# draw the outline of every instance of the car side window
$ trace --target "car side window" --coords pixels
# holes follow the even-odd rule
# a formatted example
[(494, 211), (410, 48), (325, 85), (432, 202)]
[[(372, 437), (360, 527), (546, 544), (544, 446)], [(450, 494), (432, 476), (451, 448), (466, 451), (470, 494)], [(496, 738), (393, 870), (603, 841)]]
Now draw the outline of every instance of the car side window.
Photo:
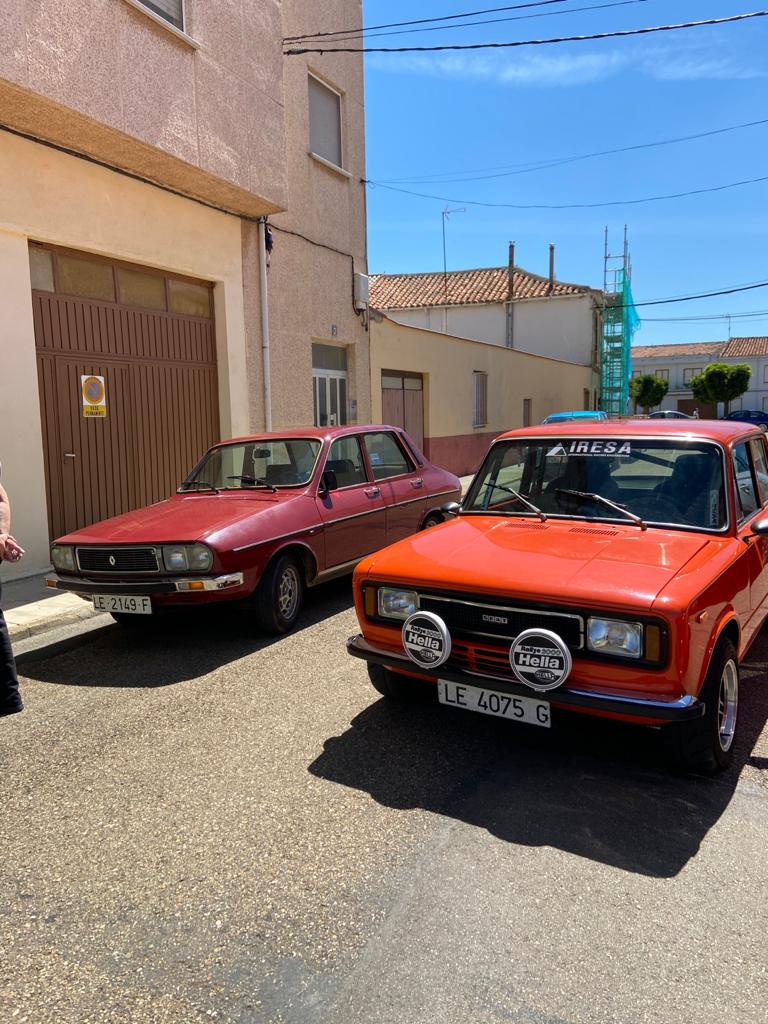
[(734, 447), (732, 456), (739, 516), (740, 521), (746, 519), (757, 511), (760, 506), (760, 502), (758, 498), (752, 473), (751, 460), (747, 443), (741, 443)]
[(367, 433), (363, 435), (366, 448), (373, 472), (374, 479), (377, 481), (412, 472), (413, 467), (393, 435), (389, 433), (382, 432), (380, 433)]
[(334, 471), (339, 489), (369, 482), (364, 462), (359, 438), (355, 434), (338, 438), (332, 442), (324, 470)]
[(753, 438), (750, 442), (752, 457), (760, 504), (765, 505), (768, 501), (768, 456), (766, 452), (766, 443), (764, 439)]

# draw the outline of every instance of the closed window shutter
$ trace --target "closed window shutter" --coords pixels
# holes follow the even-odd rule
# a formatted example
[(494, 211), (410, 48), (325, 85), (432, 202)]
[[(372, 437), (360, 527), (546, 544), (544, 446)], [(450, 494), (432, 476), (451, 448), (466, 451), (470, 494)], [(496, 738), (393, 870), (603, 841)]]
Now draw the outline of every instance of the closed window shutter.
[(341, 103), (339, 95), (310, 75), (309, 84), (310, 151), (337, 166), (342, 167), (341, 116)]
[(183, 4), (183, 0), (139, 0), (143, 5), (161, 17), (180, 30), (184, 31)]
[(483, 372), (474, 372), (473, 426), (483, 426), (487, 424), (487, 374)]

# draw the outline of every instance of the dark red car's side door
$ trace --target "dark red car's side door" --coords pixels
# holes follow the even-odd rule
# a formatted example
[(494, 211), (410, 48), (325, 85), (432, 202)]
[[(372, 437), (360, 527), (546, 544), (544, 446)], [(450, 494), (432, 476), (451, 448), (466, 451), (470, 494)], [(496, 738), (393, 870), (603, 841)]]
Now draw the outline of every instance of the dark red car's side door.
[(316, 499), (319, 513), (324, 525), (325, 547), (325, 571), (351, 564), (386, 544), (386, 508), (382, 488), (370, 479), (359, 435), (344, 435), (331, 442), (323, 469), (331, 471), (335, 478), (336, 487), (318, 495)]

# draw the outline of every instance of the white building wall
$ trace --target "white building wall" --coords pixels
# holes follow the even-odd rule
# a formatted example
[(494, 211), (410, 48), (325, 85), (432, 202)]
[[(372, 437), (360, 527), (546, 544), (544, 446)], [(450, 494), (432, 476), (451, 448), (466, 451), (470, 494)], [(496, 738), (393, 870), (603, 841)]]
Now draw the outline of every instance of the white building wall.
[[(675, 410), (678, 408), (678, 399), (689, 399), (693, 397), (689, 384), (685, 382), (685, 370), (697, 370), (705, 368), (710, 362), (724, 362), (730, 365), (748, 364), (752, 371), (749, 390), (730, 404), (731, 411), (746, 409), (768, 412), (768, 357), (719, 357), (689, 356), (654, 358), (650, 357), (633, 358), (632, 365), (633, 375), (669, 371), (669, 390), (659, 408)], [(724, 415), (724, 406), (721, 402), (718, 407), (718, 416)]]

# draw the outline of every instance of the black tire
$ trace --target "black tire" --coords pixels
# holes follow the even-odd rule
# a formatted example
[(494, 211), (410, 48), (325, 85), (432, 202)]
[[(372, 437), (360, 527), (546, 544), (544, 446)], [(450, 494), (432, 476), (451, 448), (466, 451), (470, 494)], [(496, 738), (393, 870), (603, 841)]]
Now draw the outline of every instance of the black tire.
[(422, 529), (425, 530), (440, 524), (445, 521), (442, 514), (433, 512), (426, 517), (422, 525)]
[(665, 726), (662, 730), (668, 760), (673, 770), (711, 774), (724, 770), (732, 761), (738, 722), (739, 669), (735, 647), (729, 639), (719, 641), (713, 654), (700, 696), (705, 705), (705, 713), (703, 717), (687, 722)]
[(299, 616), (304, 602), (305, 588), (305, 581), (303, 569), (296, 558), (290, 555), (283, 555), (275, 558), (266, 569), (255, 592), (256, 616), (259, 626), (264, 632), (274, 635), (282, 635), (291, 630)]
[(377, 664), (369, 663), (367, 667), (370, 681), (376, 691), (389, 700), (400, 703), (414, 703), (428, 700), (436, 692), (436, 687), (429, 682), (400, 674)]

